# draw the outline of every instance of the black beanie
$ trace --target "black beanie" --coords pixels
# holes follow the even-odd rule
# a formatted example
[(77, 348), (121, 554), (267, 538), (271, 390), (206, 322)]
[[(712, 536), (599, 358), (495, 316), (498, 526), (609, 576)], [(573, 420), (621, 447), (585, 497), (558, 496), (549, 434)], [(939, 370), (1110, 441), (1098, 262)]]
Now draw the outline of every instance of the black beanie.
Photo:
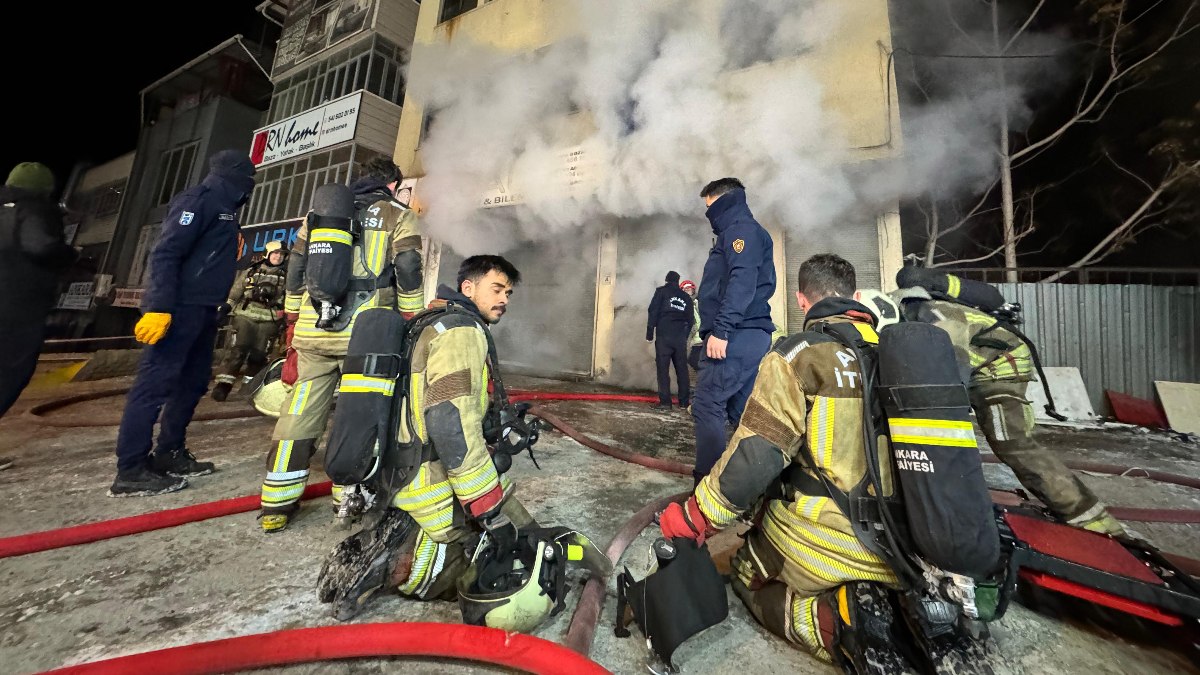
[(678, 284), (680, 277), (679, 273), (672, 270), (667, 273), (665, 280), (667, 283), (674, 284)]

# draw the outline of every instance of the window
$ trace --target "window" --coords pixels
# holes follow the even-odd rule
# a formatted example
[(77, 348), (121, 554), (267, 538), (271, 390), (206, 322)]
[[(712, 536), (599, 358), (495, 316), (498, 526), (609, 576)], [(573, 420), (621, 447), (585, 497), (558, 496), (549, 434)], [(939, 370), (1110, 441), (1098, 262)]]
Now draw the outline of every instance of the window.
[(439, 23), (445, 22), (477, 7), (479, 2), (476, 0), (443, 0), (441, 11), (439, 17)]
[(316, 187), (333, 182), (347, 183), (351, 173), (358, 175), (362, 164), (378, 153), (362, 147), (354, 147), (355, 165), (352, 170), (350, 165), (352, 145), (348, 144), (333, 149), (308, 155), (283, 163), (272, 165), (260, 171), (261, 180), (255, 189), (241, 219), (242, 224), (254, 224), (280, 221), (303, 217), (307, 213)]
[(93, 191), (90, 200), (89, 211), (93, 217), (100, 218), (108, 217), (116, 214), (119, 210), (126, 181), (122, 180), (98, 188)]
[(198, 146), (198, 142), (193, 142), (164, 152), (160, 160), (159, 171), (155, 193), (157, 197), (155, 205), (163, 205), (168, 203), (174, 195), (187, 188), (190, 184), (191, 175), (193, 170)]
[(404, 49), (374, 34), (371, 39), (359, 42), (277, 83), (267, 119), (272, 124), (358, 90), (366, 90), (398, 105), (403, 104), (405, 80), (402, 75), (407, 56)]

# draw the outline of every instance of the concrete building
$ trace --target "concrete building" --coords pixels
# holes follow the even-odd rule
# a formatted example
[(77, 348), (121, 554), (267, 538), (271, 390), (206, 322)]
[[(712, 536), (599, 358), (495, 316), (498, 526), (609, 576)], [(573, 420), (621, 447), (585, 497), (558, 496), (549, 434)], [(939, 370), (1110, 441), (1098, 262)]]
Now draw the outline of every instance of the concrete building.
[[(497, 339), (511, 366), (533, 372), (645, 385), (653, 378), (652, 352), (644, 350), (645, 307), (654, 289), (641, 281), (636, 288), (622, 287), (631, 278), (624, 264), (660, 244), (653, 219), (624, 220), (613, 217), (579, 232), (505, 252), (525, 275), (517, 304), (496, 330)], [(854, 23), (841, 27), (837, 39), (793, 58), (721, 73), (713, 85), (728, 95), (779, 74), (779, 69), (799, 69), (820, 82), (824, 105), (840, 118), (848, 164), (885, 161), (899, 152), (899, 128), (897, 104), (888, 57), (891, 39), (887, 0), (856, 3)], [(515, 55), (528, 54), (571, 36), (578, 27), (567, 0), (444, 0), (423, 3), (416, 27), (416, 46), (480, 45)], [(857, 265), (860, 287), (888, 287), (902, 263), (898, 208), (877, 209), (835, 228), (799, 235), (781, 223), (762, 218), (774, 239), (778, 289), (771, 306), (775, 321), (794, 333), (802, 327), (802, 316), (793, 301), (798, 265), (811, 254), (834, 250)], [(420, 144), (431, 123), (423, 102), (410, 96), (405, 102), (395, 149), (395, 159), (407, 176), (424, 175)], [(450, 282), (461, 256), (435, 249), (428, 262), (434, 273), (426, 292), (433, 293), (433, 281)], [(480, 196), (480, 209), (510, 203), (513, 194), (537, 190), (537, 186), (503, 186), (503, 176), (497, 176), (498, 193)], [(706, 253), (709, 234), (698, 198), (694, 215)], [(574, 272), (567, 278), (546, 261), (571, 259)], [(587, 110), (571, 121), (587, 132)], [(696, 266), (679, 272), (698, 281), (702, 271)], [(524, 324), (526, 331), (516, 331), (505, 324)], [(665, 267), (654, 276), (661, 284)], [(710, 25), (715, 37), (719, 21)], [(548, 303), (546, 296), (564, 300)]]
[(208, 158), (223, 149), (245, 147), (268, 105), (272, 86), (264, 69), (271, 57), (271, 51), (238, 36), (232, 37), (175, 70), (141, 91), (141, 128), (111, 242), (98, 272), (113, 284), (109, 294), (98, 302), (93, 332), (98, 335), (129, 335), (139, 315), (138, 306), (147, 271), (146, 260), (160, 232), (170, 198), (179, 192), (200, 182), (206, 174)]
[(302, 0), (291, 3), (282, 26), (271, 75), (274, 91), (265, 120), (253, 134), (247, 134), (250, 154), (259, 169), (255, 193), (242, 215), (244, 241), (241, 254), (246, 263), (260, 256), (268, 240), (290, 240), (310, 207), (315, 187), (331, 182), (349, 182), (361, 166), (373, 157), (392, 154), (407, 83), (404, 72), (417, 22), (419, 2), (406, 0)]

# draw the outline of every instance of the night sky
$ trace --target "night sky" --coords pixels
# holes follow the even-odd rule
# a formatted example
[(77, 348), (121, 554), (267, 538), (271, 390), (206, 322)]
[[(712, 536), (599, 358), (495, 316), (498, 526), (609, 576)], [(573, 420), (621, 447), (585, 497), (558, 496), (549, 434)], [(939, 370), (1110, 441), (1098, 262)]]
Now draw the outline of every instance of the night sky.
[[(78, 161), (100, 164), (135, 148), (139, 123), (139, 91), (238, 32), (255, 42), (262, 40), (262, 17), (254, 10), (258, 2), (250, 0), (229, 0), (203, 3), (74, 3), (67, 5), (46, 2), (22, 4), (20, 23), (29, 29), (20, 29), (11, 17), (3, 39), (6, 132), (0, 152), (0, 164), (4, 177), (17, 162), (38, 161), (52, 167), (61, 187)], [(52, 68), (52, 61), (66, 64)]]

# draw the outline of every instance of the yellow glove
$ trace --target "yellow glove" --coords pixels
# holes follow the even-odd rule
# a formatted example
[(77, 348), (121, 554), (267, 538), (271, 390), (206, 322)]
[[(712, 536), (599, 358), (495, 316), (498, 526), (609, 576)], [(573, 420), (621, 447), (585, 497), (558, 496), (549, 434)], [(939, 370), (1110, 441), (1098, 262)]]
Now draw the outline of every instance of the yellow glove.
[(170, 325), (172, 317), (169, 313), (150, 312), (143, 315), (134, 328), (134, 334), (137, 341), (153, 345), (164, 337)]

